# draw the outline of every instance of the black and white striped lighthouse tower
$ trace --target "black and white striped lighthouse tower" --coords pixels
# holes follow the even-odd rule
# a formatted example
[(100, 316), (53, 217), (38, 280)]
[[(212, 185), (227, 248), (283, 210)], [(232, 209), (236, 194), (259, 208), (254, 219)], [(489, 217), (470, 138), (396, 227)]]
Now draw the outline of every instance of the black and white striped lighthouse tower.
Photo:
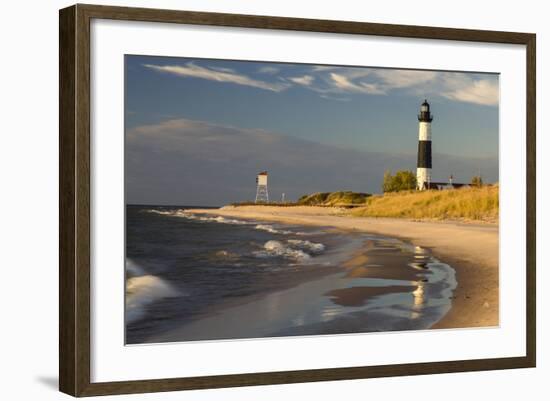
[(431, 148), (431, 124), (433, 117), (430, 112), (430, 106), (425, 99), (421, 106), (419, 116), (418, 114), (419, 128), (418, 159), (417, 162), (417, 189), (420, 190), (429, 189), (431, 178), (432, 159)]

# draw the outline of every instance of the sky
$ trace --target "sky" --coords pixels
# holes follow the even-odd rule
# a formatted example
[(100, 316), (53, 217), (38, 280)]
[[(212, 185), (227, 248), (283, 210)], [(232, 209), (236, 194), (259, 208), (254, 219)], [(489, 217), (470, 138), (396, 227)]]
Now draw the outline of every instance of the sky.
[(232, 202), (255, 199), (255, 175), (264, 169), (269, 172), (269, 191), (271, 200), (280, 200), (283, 192), (287, 200), (293, 200), (304, 194), (322, 191), (351, 190), (361, 192), (380, 193), (383, 171), (402, 169), (415, 171), (418, 136), (418, 114), (421, 103), (427, 98), (434, 118), (432, 123), (433, 181), (446, 181), (452, 173), (456, 182), (469, 182), (472, 176), (481, 174), (485, 182), (498, 182), (498, 119), (499, 83), (497, 74), (391, 69), (362, 67), (140, 56), (126, 55), (125, 60), (125, 107), (126, 137), (125, 171), (127, 204), (144, 204), (217, 206)]

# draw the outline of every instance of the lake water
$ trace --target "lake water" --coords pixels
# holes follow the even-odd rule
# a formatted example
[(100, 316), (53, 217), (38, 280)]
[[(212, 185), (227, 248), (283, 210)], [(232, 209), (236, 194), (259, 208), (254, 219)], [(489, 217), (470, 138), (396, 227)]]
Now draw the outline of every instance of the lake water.
[(336, 231), (327, 227), (314, 227), (278, 224), (187, 212), (185, 206), (140, 206), (128, 205), (127, 209), (126, 256), (126, 343), (133, 344), (157, 342), (248, 338), (280, 336), (333, 334), (380, 331), (426, 329), (436, 322), (449, 310), (456, 281), (452, 267), (435, 259), (425, 250), (396, 239), (362, 233)]

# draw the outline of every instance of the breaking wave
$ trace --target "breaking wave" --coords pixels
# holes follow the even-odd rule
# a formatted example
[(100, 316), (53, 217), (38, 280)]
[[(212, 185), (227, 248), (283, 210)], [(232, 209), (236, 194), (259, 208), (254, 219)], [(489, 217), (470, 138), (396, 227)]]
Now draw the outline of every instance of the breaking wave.
[(192, 213), (188, 212), (184, 209), (172, 210), (166, 210), (150, 209), (146, 212), (185, 218), (191, 220), (213, 222), (228, 224), (235, 224), (240, 225), (253, 224), (246, 221), (228, 218), (221, 216), (204, 216), (196, 215)]
[(127, 324), (141, 319), (145, 313), (145, 306), (159, 299), (180, 296), (181, 294), (165, 281), (156, 276), (146, 273), (144, 269), (128, 258), (126, 262), (126, 268), (127, 276), (126, 285), (125, 318)]
[(256, 229), (266, 231), (275, 234), (281, 234), (285, 235), (292, 234), (294, 233), (292, 231), (284, 230), (280, 230), (275, 228), (271, 225), (263, 224), (259, 224), (255, 226)]
[(163, 215), (174, 215), (175, 213), (174, 211), (168, 210), (148, 209), (150, 210), (146, 210), (147, 213), (151, 213)]
[(264, 245), (263, 250), (254, 252), (254, 256), (261, 258), (280, 257), (302, 261), (311, 259), (312, 255), (321, 253), (325, 248), (324, 244), (300, 240), (289, 240), (285, 241), (269, 240)]
[(255, 229), (268, 232), (273, 234), (286, 235), (295, 235), (304, 236), (314, 234), (324, 234), (324, 232), (315, 232), (311, 233), (307, 232), (295, 232), (288, 230), (276, 228), (272, 225), (268, 224), (258, 224), (254, 222), (229, 218), (221, 216), (211, 216), (197, 215), (189, 212), (184, 209), (170, 210), (149, 209), (145, 211), (149, 213), (185, 218), (190, 220), (210, 222), (215, 222), (224, 224), (245, 225), (255, 225)]
[(286, 242), (301, 248), (306, 249), (314, 253), (320, 253), (324, 251), (325, 249), (325, 245), (321, 243), (316, 243), (306, 240), (301, 240), (291, 239)]
[(226, 218), (222, 216), (211, 217), (209, 216), (197, 216), (192, 214), (188, 214), (183, 216), (189, 219), (194, 220), (203, 221), (216, 222), (226, 224), (231, 224), (242, 225), (251, 224), (247, 222), (240, 220)]

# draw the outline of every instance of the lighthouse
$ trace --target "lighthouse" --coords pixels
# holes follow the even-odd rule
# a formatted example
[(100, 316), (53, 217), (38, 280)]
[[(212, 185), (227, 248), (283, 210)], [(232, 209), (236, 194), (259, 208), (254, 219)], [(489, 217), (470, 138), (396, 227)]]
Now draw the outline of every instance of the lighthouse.
[(430, 112), (430, 106), (426, 99), (421, 106), (419, 116), (418, 114), (419, 128), (418, 157), (417, 162), (417, 189), (422, 190), (429, 189), (431, 181), (432, 155), (431, 152), (432, 149), (431, 144), (431, 124), (433, 117)]

